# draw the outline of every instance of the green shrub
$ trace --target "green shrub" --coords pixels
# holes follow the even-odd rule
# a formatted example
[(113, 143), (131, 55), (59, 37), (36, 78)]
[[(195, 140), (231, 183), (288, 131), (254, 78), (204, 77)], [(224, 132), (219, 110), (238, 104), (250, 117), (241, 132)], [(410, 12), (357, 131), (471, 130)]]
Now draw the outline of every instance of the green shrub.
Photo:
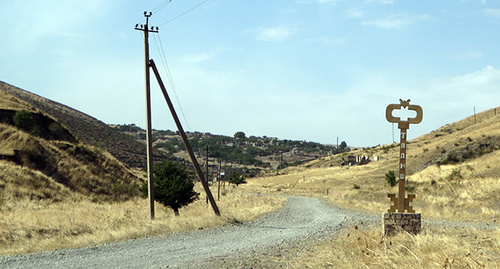
[(388, 173), (385, 174), (385, 178), (388, 184), (392, 187), (394, 187), (397, 183), (397, 182), (394, 171), (393, 170), (389, 170)]
[[(174, 211), (175, 215), (179, 215), (179, 208), (180, 208), (191, 203), (197, 199), (199, 195), (194, 189), (194, 181), (193, 183), (194, 176), (188, 172), (184, 164), (175, 162), (170, 160), (166, 160), (155, 165), (153, 169), (154, 183), (154, 196), (155, 200), (164, 205), (169, 207)], [(143, 185), (143, 193), (147, 198), (148, 192), (148, 184), (146, 181)]]
[(244, 176), (243, 175), (239, 173), (232, 174), (228, 181), (233, 184), (237, 185), (247, 183)]
[(15, 126), (27, 132), (31, 132), (33, 131), (35, 126), (35, 122), (34, 120), (31, 112), (24, 110), (15, 113), (13, 117), (13, 119)]

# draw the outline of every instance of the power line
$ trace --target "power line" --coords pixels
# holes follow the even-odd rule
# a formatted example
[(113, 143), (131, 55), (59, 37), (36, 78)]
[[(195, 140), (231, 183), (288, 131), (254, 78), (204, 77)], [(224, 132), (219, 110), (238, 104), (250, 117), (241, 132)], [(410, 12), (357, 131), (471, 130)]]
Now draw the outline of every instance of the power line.
[(192, 130), (192, 129), (187, 119), (183, 110), (177, 94), (176, 88), (172, 78), (165, 52), (162, 44), (160, 36), (158, 34), (158, 42), (155, 34), (154, 38), (155, 44), (160, 55), (161, 60), (166, 73), (170, 88), (172, 89), (179, 108), (185, 123), (186, 123), (188, 130)]
[(154, 14), (162, 9), (172, 1), (173, 0), (168, 0), (166, 1), (154, 9), (152, 11), (153, 15)]
[[(173, 0), (166, 0), (166, 1), (155, 8), (151, 11), (151, 14), (155, 14), (156, 13), (162, 9), (172, 1)], [(136, 23), (138, 24), (143, 24), (145, 22), (145, 18), (143, 18), (138, 22)]]
[(169, 20), (165, 22), (158, 25), (159, 26), (161, 26), (170, 22), (188, 13), (202, 5), (208, 1), (209, 0), (205, 0), (203, 1), (190, 9), (184, 12)]

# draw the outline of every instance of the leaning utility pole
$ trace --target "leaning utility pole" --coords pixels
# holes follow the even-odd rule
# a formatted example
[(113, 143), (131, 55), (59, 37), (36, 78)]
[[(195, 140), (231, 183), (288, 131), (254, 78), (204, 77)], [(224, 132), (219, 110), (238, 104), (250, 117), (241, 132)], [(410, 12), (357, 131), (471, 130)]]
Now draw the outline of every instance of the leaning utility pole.
[(146, 131), (147, 153), (147, 167), (148, 189), (148, 193), (150, 214), (150, 218), (153, 220), (155, 216), (154, 201), (154, 179), (152, 173), (153, 173), (152, 144), (152, 133), (151, 110), (150, 71), (149, 68), (149, 41), (148, 43), (149, 32), (158, 33), (158, 26), (155, 31), (153, 26), (149, 29), (148, 21), (152, 14), (153, 13), (144, 11), (144, 15), (146, 18), (146, 24), (142, 25), (136, 24), (135, 29), (144, 32), (145, 60), (145, 75), (146, 97), (146, 117), (147, 127)]
[(157, 68), (152, 58), (149, 62), (149, 66), (151, 67), (156, 77), (157, 81), (164, 96), (166, 102), (171, 112), (173, 118), (177, 126), (179, 132), (188, 152), (197, 173), (203, 186), (214, 212), (217, 216), (221, 216), (217, 205), (214, 199), (210, 189), (208, 185), (208, 180), (206, 180), (201, 169), (186, 135), (172, 103), (161, 78)]

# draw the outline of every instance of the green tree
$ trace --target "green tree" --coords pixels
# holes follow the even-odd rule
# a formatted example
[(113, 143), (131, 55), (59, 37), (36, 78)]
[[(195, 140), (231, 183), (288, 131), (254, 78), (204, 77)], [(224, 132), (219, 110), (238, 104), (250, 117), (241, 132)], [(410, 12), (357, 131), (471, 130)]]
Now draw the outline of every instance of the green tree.
[[(154, 192), (155, 200), (162, 204), (171, 208), (177, 217), (179, 214), (179, 208), (180, 208), (191, 203), (197, 199), (199, 195), (194, 189), (193, 175), (186, 170), (186, 165), (169, 160), (166, 160), (155, 165), (153, 169), (154, 183)], [(143, 192), (145, 196), (147, 196), (148, 188), (146, 181), (143, 186)]]
[(13, 117), (14, 124), (20, 129), (21, 129), (27, 132), (32, 132), (34, 128), (35, 124), (33, 117), (31, 112), (24, 110), (15, 113)]
[(239, 131), (234, 134), (234, 138), (238, 139), (242, 138), (240, 139), (244, 139), (246, 138), (246, 134), (244, 132), (240, 131)]
[(244, 176), (242, 174), (238, 173), (233, 173), (235, 174), (232, 174), (228, 181), (233, 184), (237, 185), (238, 186), (239, 184), (243, 184), (247, 183)]
[(394, 187), (397, 183), (397, 182), (394, 171), (393, 170), (389, 170), (391, 171), (387, 171), (389, 172), (385, 174), (385, 178), (388, 184), (392, 187)]
[(344, 141), (343, 140), (339, 146), (339, 151), (341, 152), (345, 152), (347, 149), (347, 143)]

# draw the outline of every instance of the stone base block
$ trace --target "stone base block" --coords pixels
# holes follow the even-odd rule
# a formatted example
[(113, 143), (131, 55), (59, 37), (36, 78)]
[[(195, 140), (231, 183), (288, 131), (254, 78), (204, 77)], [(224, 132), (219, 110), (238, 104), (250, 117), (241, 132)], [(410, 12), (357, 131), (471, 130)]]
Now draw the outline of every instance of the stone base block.
[(400, 231), (405, 231), (412, 234), (416, 234), (420, 233), (421, 229), (421, 213), (416, 214), (412, 213), (384, 213), (383, 218), (383, 223), (384, 233), (387, 237), (395, 234)]

